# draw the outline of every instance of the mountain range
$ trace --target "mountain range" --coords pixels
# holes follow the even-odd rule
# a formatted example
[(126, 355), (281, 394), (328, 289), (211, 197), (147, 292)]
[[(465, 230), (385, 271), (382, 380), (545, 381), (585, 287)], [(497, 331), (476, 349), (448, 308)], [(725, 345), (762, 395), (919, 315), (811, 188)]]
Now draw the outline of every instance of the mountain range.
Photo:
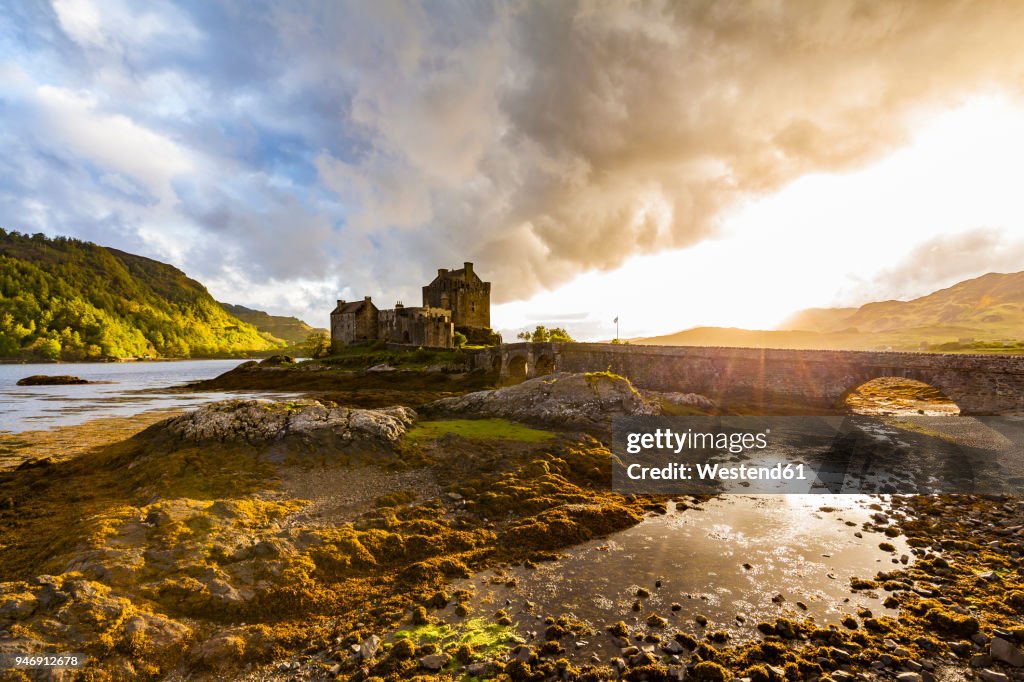
[(774, 330), (751, 330), (715, 327), (694, 328), (662, 336), (634, 339), (629, 342), (644, 345), (711, 345), (792, 348), (966, 351), (1024, 350), (1024, 272), (1008, 273), (990, 273), (908, 301), (891, 300), (868, 303), (857, 308), (812, 308), (794, 314)]
[(260, 331), (282, 340), (293, 346), (299, 345), (306, 341), (309, 336), (315, 333), (328, 334), (329, 330), (322, 328), (316, 328), (295, 317), (270, 315), (266, 312), (228, 303), (219, 304), (232, 316), (255, 327)]

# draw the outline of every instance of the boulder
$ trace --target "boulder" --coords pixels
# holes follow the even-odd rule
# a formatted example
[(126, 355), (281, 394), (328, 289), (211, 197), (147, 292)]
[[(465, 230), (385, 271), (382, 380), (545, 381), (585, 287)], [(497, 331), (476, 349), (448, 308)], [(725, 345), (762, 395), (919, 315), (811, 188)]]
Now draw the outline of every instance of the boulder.
[(605, 423), (615, 416), (651, 416), (660, 414), (659, 408), (643, 398), (627, 379), (607, 372), (581, 374), (559, 373), (528, 380), (516, 385), (492, 390), (480, 391), (440, 400), (429, 404), (426, 409), (436, 412), (491, 417), (501, 417), (520, 421), (537, 422), (558, 426), (579, 427)]
[(328, 445), (342, 449), (362, 444), (373, 446), (396, 446), (417, 417), (411, 408), (397, 407), (373, 410), (342, 407), (313, 400), (283, 401), (249, 400), (229, 400), (209, 404), (180, 416), (168, 419), (149, 428), (176, 440), (197, 443), (247, 443), (251, 445), (268, 445), (285, 441), (316, 445)]

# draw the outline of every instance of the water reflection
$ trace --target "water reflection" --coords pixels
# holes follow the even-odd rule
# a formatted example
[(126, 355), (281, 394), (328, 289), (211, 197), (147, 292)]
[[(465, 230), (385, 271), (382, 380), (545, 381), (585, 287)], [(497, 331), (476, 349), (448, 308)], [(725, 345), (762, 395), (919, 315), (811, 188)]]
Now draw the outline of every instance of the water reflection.
[[(534, 570), (516, 566), (499, 577), (488, 571), (469, 580), (475, 592), (475, 612), (506, 608), (524, 636), (544, 629), (543, 618), (568, 613), (588, 622), (598, 633), (578, 648), (604, 655), (618, 655), (604, 626), (623, 619), (631, 630), (647, 630), (646, 619), (653, 612), (669, 620), (669, 626), (698, 635), (715, 630), (728, 630), (736, 642), (758, 637), (756, 623), (783, 617), (811, 617), (822, 624), (839, 623), (845, 615), (867, 608), (876, 615), (896, 613), (881, 605), (886, 594), (850, 591), (850, 577), (873, 578), (879, 570), (891, 570), (909, 550), (902, 539), (863, 529), (881, 501), (873, 496), (785, 495), (748, 496), (721, 495), (701, 505), (700, 509), (670, 510), (668, 514), (651, 516), (639, 525), (608, 537), (572, 548), (558, 561), (542, 563)], [(637, 611), (633, 609), (639, 587), (649, 591)], [(879, 548), (882, 541), (893, 544), (895, 552)], [(705, 627), (696, 622), (698, 615), (709, 620)], [(505, 584), (510, 577), (516, 579), (514, 588)]]

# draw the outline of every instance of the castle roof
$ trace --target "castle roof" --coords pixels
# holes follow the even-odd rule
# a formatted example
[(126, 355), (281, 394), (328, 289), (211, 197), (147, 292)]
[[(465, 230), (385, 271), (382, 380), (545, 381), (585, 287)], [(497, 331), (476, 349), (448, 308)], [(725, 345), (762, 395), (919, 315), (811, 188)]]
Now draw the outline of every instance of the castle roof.
[(345, 301), (339, 300), (336, 308), (332, 311), (331, 315), (340, 314), (358, 314), (366, 304), (373, 305), (370, 299), (368, 298), (363, 300), (347, 302)]
[(450, 270), (446, 269), (439, 269), (436, 277), (426, 286), (431, 286), (443, 280), (455, 280), (469, 282), (484, 282), (475, 272), (471, 262), (466, 262), (463, 268)]

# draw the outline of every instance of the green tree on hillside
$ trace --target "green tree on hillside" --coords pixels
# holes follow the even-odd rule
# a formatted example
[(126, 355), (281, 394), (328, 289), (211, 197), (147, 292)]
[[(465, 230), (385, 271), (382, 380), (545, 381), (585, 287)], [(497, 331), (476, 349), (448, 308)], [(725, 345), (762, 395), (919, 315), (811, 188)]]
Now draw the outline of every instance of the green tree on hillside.
[(209, 294), (203, 286), (172, 266), (138, 256), (63, 237), (49, 239), (40, 234), (29, 236), (0, 229), (0, 357), (79, 360), (107, 357), (180, 357), (240, 354), (277, 347), (251, 326), (232, 318)]
[(308, 335), (303, 344), (303, 351), (306, 356), (312, 358), (317, 358), (324, 357), (330, 354), (331, 350), (331, 345), (329, 337), (324, 332), (315, 332)]

